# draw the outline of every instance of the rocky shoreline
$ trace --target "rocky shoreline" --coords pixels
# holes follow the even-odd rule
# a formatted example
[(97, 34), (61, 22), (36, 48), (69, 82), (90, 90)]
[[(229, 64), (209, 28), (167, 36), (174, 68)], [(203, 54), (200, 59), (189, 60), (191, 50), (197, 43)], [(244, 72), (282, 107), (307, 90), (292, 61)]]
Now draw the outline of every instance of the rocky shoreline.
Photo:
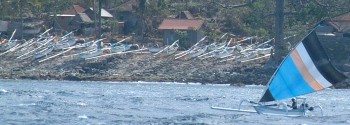
[(5, 79), (22, 79), (45, 80), (60, 80), (83, 81), (146, 81), (169, 82), (193, 82), (205, 84), (228, 84), (235, 85), (258, 84), (265, 84), (272, 74), (274, 70), (273, 68), (263, 68), (268, 58), (264, 58), (259, 60), (245, 63), (238, 63), (234, 61), (220, 62), (216, 59), (209, 59), (203, 60), (194, 58), (192, 59), (181, 59), (175, 60), (173, 56), (154, 56), (148, 53), (143, 53), (139, 54), (135, 53), (127, 53), (129, 54), (118, 55), (90, 60), (85, 60), (77, 58), (67, 58), (61, 57), (45, 62), (40, 63), (36, 60), (29, 59), (23, 60), (15, 60), (10, 54), (2, 58), (0, 69), (1, 69), (0, 78)]
[[(16, 53), (10, 53), (1, 56), (0, 67), (0, 79), (21, 79), (44, 80), (58, 80), (81, 81), (134, 81), (157, 82), (171, 82), (213, 84), (230, 84), (235, 86), (248, 85), (265, 85), (279, 64), (271, 63), (268, 57), (248, 62), (242, 63), (235, 61), (231, 61), (219, 62), (223, 60), (215, 58), (210, 58), (202, 60), (198, 58), (185, 58), (175, 59), (173, 55), (167, 56), (155, 56), (151, 53), (132, 53), (120, 54), (96, 59), (86, 60), (82, 59), (77, 56), (73, 57), (65, 57), (62, 55), (47, 61), (39, 63), (39, 59), (35, 59), (31, 57), (23, 59), (17, 59)], [(349, 44), (347, 40), (330, 38), (322, 38), (326, 50), (335, 66), (350, 77), (350, 65), (348, 51)], [(347, 80), (335, 86), (339, 88), (350, 88), (350, 80)], [(51, 56), (62, 51), (56, 51), (47, 56)], [(71, 55), (70, 51), (64, 55)], [(180, 53), (181, 51), (176, 52)]]

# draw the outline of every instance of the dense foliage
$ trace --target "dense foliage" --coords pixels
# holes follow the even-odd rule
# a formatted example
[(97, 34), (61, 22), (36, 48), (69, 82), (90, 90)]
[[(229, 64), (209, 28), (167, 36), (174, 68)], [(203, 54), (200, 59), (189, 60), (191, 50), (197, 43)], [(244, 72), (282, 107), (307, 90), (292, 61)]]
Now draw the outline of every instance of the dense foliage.
[[(156, 31), (163, 18), (174, 17), (182, 11), (189, 10), (196, 18), (200, 18), (206, 20), (206, 34), (212, 37), (219, 37), (223, 32), (227, 32), (244, 36), (252, 36), (254, 35), (263, 37), (266, 39), (274, 37), (275, 11), (275, 0), (136, 0), (137, 4), (133, 7), (140, 20), (138, 23), (138, 31), (136, 33), (142, 36), (155, 36), (160, 34)], [(284, 5), (284, 28), (285, 36), (289, 36), (303, 34), (311, 28), (318, 22), (326, 18), (342, 14), (350, 10), (350, 0), (335, 0), (331, 1), (327, 0), (285, 0)], [(59, 13), (74, 4), (78, 4), (84, 7), (90, 7), (97, 6), (97, 0), (0, 0), (0, 19), (2, 20), (19, 19), (20, 16), (25, 17), (33, 17), (45, 19), (50, 19), (49, 15), (56, 13)], [(130, 0), (102, 0), (104, 8), (111, 9)], [(245, 3), (252, 3), (245, 6), (233, 7), (230, 5), (239, 5)], [(22, 14), (20, 14), (20, 8), (22, 8)]]

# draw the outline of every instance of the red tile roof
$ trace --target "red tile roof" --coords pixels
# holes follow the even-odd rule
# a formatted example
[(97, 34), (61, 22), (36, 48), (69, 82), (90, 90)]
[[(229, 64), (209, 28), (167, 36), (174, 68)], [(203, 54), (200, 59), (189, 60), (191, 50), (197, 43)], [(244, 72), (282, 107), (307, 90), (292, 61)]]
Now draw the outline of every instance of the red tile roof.
[(62, 14), (69, 15), (75, 15), (79, 13), (83, 13), (85, 10), (85, 9), (78, 5), (73, 5), (73, 7), (70, 7), (72, 8), (66, 10), (62, 12)]
[(203, 20), (196, 20), (180, 19), (165, 19), (160, 25), (158, 29), (161, 30), (172, 30), (170, 29), (177, 30), (196, 30), (200, 29), (204, 22)]

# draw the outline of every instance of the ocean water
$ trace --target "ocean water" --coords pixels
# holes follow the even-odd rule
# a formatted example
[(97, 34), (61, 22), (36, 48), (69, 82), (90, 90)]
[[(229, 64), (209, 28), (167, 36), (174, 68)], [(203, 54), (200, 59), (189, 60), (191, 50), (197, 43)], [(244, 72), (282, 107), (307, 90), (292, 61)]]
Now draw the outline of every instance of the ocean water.
[(264, 90), (264, 86), (256, 86), (234, 87), (226, 85), (206, 85), (196, 84), (137, 82), (82, 82), (60, 81), (43, 81), (21, 80), (0, 80), (0, 124), (20, 125), (24, 124), (29, 125), (60, 125), (64, 124), (73, 125), (149, 125), (187, 124), (232, 125), (301, 125), (350, 124), (350, 91), (340, 89), (336, 90), (330, 89), (304, 96), (308, 99), (309, 105), (319, 105), (323, 107), (323, 112), (324, 116), (321, 116), (321, 111), (317, 109), (306, 117), (292, 117), (261, 115), (254, 113), (244, 113), (229, 111), (214, 110), (210, 108), (211, 105), (237, 108), (241, 99), (258, 100)]

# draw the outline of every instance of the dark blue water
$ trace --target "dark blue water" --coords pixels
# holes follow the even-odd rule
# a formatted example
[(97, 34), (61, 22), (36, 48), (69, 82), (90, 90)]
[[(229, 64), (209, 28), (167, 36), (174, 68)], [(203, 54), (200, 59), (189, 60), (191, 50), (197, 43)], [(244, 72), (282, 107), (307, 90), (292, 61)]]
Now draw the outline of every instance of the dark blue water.
[(320, 124), (350, 124), (350, 90), (326, 90), (306, 96), (310, 105), (315, 105), (319, 104), (323, 107), (325, 116), (319, 116), (320, 112), (318, 111), (308, 117), (291, 117), (260, 115), (253, 113), (240, 113), (229, 111), (223, 111), (210, 109), (210, 105), (218, 105), (228, 107), (236, 107), (241, 99), (258, 100), (265, 87), (255, 86), (235, 87), (224, 85), (211, 85), (189, 84), (167, 83), (122, 83), (100, 82), (79, 82), (57, 81), (38, 81), (16, 80), (0, 80), (0, 124), (27, 124), (31, 125), (64, 124), (80, 125), (95, 124), (99, 125), (122, 124), (195, 124), (241, 124), (248, 125), (263, 124), (267, 125), (276, 124), (276, 125), (283, 124), (303, 124), (307, 125)]

